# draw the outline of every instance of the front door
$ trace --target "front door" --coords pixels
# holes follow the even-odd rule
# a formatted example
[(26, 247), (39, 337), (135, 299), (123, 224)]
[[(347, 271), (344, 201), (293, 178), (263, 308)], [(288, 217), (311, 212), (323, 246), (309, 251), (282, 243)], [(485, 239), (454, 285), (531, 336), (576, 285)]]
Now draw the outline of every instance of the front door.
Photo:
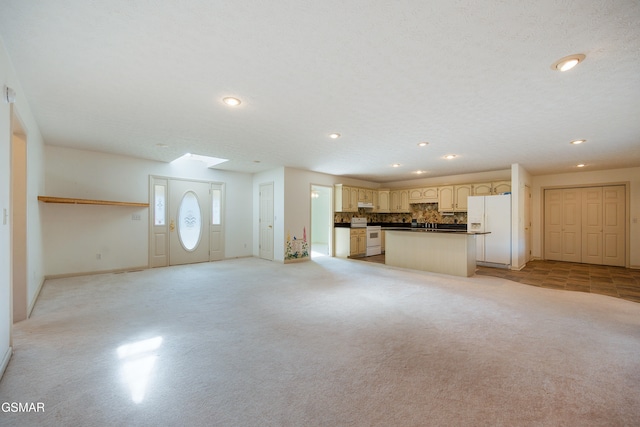
[(210, 188), (210, 183), (204, 182), (177, 180), (171, 180), (169, 184), (169, 257), (170, 265), (204, 262), (209, 260), (210, 225), (211, 221)]

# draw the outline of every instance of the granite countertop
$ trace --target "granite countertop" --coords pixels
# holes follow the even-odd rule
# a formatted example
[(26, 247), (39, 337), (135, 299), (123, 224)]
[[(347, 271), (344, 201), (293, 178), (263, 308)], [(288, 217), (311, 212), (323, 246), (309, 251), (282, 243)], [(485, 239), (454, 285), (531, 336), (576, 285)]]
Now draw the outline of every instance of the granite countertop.
[(382, 230), (389, 231), (400, 231), (411, 232), (434, 233), (462, 234), (473, 235), (483, 235), (490, 234), (490, 232), (473, 232), (465, 230), (455, 229), (433, 229), (417, 228), (395, 227), (383, 227)]

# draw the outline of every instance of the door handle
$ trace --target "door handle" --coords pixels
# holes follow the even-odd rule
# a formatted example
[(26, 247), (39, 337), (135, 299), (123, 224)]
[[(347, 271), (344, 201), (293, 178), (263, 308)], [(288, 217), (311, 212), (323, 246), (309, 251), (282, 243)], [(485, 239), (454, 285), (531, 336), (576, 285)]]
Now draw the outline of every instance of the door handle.
[(270, 225), (267, 227), (271, 229), (272, 227), (272, 225)]
[(170, 222), (169, 228), (172, 233), (175, 229), (175, 223), (173, 219)]

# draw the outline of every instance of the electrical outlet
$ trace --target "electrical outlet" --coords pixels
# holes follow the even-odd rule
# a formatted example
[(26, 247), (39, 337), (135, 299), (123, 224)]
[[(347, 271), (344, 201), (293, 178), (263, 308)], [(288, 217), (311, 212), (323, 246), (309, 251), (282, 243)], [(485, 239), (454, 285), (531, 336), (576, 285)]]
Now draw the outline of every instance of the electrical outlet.
[(132, 220), (139, 220), (137, 221), (141, 220), (141, 218), (140, 214), (132, 214)]

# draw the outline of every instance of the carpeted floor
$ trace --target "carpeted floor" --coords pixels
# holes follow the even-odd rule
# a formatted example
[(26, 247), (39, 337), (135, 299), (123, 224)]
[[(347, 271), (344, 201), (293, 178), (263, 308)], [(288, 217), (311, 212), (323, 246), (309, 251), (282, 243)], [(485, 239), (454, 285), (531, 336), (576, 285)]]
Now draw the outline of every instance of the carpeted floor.
[(482, 275), (462, 278), (391, 268), (378, 264), (324, 257), (309, 262), (286, 265), (250, 258), (125, 273), (47, 280), (31, 318), (14, 326), (15, 353), (0, 384), (0, 402), (42, 402), (45, 413), (0, 413), (1, 426), (387, 426), (464, 425), (475, 426), (640, 425), (640, 304), (603, 295), (547, 289)]

